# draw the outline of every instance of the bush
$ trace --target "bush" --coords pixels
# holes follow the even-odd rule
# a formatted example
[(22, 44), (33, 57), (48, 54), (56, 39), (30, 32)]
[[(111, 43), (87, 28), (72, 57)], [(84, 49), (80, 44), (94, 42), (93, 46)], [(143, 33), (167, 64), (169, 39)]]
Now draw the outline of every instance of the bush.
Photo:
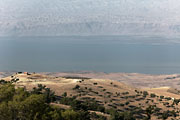
[(64, 97), (67, 97), (67, 92), (65, 92), (61, 95)]
[(121, 94), (126, 95), (130, 94), (128, 93), (130, 92), (124, 92)]
[(167, 97), (164, 99), (168, 100), (171, 100), (171, 97)]
[(153, 92), (152, 94), (151, 92), (150, 97), (155, 98), (156, 96)]
[(163, 99), (164, 97), (165, 96), (160, 96), (160, 99)]
[(125, 105), (129, 105), (129, 102), (126, 102)]
[(162, 119), (165, 120), (169, 117), (169, 111), (164, 111), (162, 114)]
[(108, 119), (104, 116), (98, 115), (94, 112), (92, 113), (90, 114), (92, 115), (90, 115), (93, 120), (106, 120)]
[(75, 90), (80, 89), (80, 87), (81, 86), (77, 85), (72, 89)]
[(177, 105), (179, 104), (180, 100), (180, 99), (174, 99), (173, 103)]
[(135, 120), (135, 119), (132, 114), (131, 112), (124, 112), (118, 113), (120, 112), (116, 112), (112, 114), (114, 115), (111, 116), (111, 120)]
[(87, 89), (90, 91), (92, 91), (92, 88)]
[(147, 115), (147, 119), (150, 120), (151, 118), (151, 116), (154, 112), (155, 107), (151, 105), (147, 107), (145, 111), (146, 115)]
[[(15, 89), (15, 86), (11, 84), (8, 83), (0, 86), (0, 94), (1, 98), (0, 105), (0, 119), (3, 120), (20, 120), (20, 119), (24, 120), (29, 119), (27, 120), (36, 119), (45, 119), (43, 120), (52, 119), (61, 119), (61, 115), (58, 109), (56, 110), (49, 105), (46, 99), (46, 95), (42, 91), (40, 94), (33, 91), (34, 92), (25, 91), (25, 89), (23, 88), (19, 88)], [(37, 88), (35, 90), (39, 89), (41, 88)], [(41, 87), (41, 85), (38, 86)]]
[(123, 107), (125, 105), (121, 103), (122, 104), (118, 104)]
[(148, 94), (149, 95), (147, 91), (143, 91), (143, 95), (145, 98)]
[(63, 112), (62, 113), (62, 117), (66, 120), (77, 120), (77, 119), (79, 115), (78, 113), (72, 110), (67, 110)]
[(99, 83), (94, 83), (92, 84), (97, 85)]
[(103, 89), (103, 91), (106, 91), (106, 89)]

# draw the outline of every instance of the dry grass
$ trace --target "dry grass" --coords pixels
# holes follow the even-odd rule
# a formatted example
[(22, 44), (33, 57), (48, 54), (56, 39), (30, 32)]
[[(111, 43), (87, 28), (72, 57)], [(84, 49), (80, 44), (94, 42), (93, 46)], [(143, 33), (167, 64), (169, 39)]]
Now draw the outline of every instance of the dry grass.
[[(120, 82), (111, 80), (109, 79), (94, 79), (96, 78), (90, 79), (68, 79), (61, 77), (39, 74), (33, 74), (29, 75), (25, 74), (14, 74), (13, 77), (11, 76), (3, 78), (5, 80), (9, 81), (12, 79), (17, 79), (18, 77), (19, 81), (16, 83), (16, 86), (24, 86), (29, 90), (35, 87), (39, 84), (41, 84), (45, 85), (53, 90), (57, 95), (61, 95), (65, 92), (67, 92), (68, 97), (76, 96), (78, 100), (83, 100), (92, 98), (100, 104), (105, 106), (107, 109), (112, 108), (114, 108), (120, 111), (124, 111), (129, 110), (131, 111), (139, 108), (145, 109), (150, 105), (156, 105), (157, 107), (163, 109), (160, 111), (172, 110), (176, 110), (180, 111), (180, 106), (178, 105), (174, 105), (174, 107), (171, 107), (172, 103), (173, 103), (172, 100), (168, 100), (164, 99), (160, 100), (160, 96), (162, 95), (166, 97), (180, 98), (180, 96), (166, 91), (170, 88), (169, 87), (153, 88), (140, 88), (138, 89)], [(144, 91), (148, 91), (150, 93), (148, 94), (155, 93), (157, 97), (152, 97), (148, 95), (144, 98), (142, 93), (140, 93)], [(58, 105), (61, 107), (69, 109), (68, 108), (70, 107), (62, 105)], [(80, 86), (79, 88), (75, 89), (74, 89), (76, 85)], [(125, 79), (131, 79), (129, 78), (131, 77), (127, 78)]]

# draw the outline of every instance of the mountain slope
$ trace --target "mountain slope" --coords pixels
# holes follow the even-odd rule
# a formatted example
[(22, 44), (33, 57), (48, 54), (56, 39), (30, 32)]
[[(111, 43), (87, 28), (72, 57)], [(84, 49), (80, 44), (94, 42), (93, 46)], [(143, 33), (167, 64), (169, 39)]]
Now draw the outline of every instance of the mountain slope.
[(135, 0), (134, 1), (130, 0), (110, 0), (98, 0), (94, 1), (90, 0), (60, 0), (62, 1), (56, 0), (51, 1), (45, 0), (33, 0), (29, 1), (21, 0), (0, 0), (0, 36), (9, 36), (13, 35), (18, 36), (38, 36), (71, 35), (120, 35), (124, 34), (129, 35), (133, 34), (142, 35), (166, 35), (168, 32), (168, 35), (175, 35), (179, 34), (180, 30), (179, 15), (179, 9), (180, 3), (175, 0)]
[[(70, 106), (65, 106), (62, 104), (69, 105), (68, 100), (69, 102), (75, 99), (81, 101), (82, 104), (92, 105), (99, 106), (98, 111), (105, 112), (103, 113), (108, 113), (111, 111), (116, 110), (119, 112), (131, 111), (135, 119), (144, 119), (148, 114), (147, 112), (149, 109), (153, 111), (150, 115), (151, 115), (152, 119), (161, 119), (166, 116), (163, 114), (167, 114), (168, 119), (174, 118), (178, 119), (180, 117), (178, 112), (179, 110), (179, 98), (173, 98), (173, 93), (165, 94), (169, 96), (162, 95), (166, 92), (164, 91), (160, 92), (164, 88), (154, 89), (140, 89), (132, 87), (116, 81), (100, 79), (94, 79), (83, 77), (74, 77), (70, 76), (58, 77), (40, 74), (30, 73), (17, 73), (11, 76), (3, 78), (3, 80), (10, 81), (16, 81), (14, 84), (18, 87), (25, 87), (28, 91), (35, 87), (39, 84), (45, 85), (49, 88), (56, 92), (55, 94), (62, 97), (54, 103), (51, 104), (68, 110)], [(103, 108), (103, 107), (107, 110), (105, 111)], [(93, 108), (89, 109), (93, 111)], [(157, 93), (156, 95), (156, 91), (158, 91)], [(102, 108), (100, 106), (103, 106)]]

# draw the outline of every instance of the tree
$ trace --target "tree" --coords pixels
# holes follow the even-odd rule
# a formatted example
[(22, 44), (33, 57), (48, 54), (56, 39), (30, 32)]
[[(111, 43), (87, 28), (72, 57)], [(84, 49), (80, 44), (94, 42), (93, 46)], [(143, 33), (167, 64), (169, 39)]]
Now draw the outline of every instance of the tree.
[(6, 106), (8, 106), (6, 102), (2, 102), (0, 105), (0, 120), (11, 120), (12, 118), (8, 107)]
[(77, 85), (72, 89), (75, 90), (81, 88), (79, 87), (81, 86)]
[(147, 108), (146, 108), (145, 112), (147, 116), (147, 119), (150, 120), (151, 118), (152, 113), (153, 115), (154, 110), (154, 106), (151, 105)]
[(55, 93), (50, 90), (50, 88), (45, 88), (45, 90), (43, 94), (45, 98), (45, 101), (48, 103), (55, 101)]
[(27, 119), (41, 119), (42, 116), (40, 115), (43, 115), (44, 112), (48, 106), (45, 103), (44, 96), (42, 95), (36, 95), (34, 94), (30, 96), (25, 99), (20, 105), (20, 116), (21, 118), (25, 117)]
[(67, 92), (64, 92), (62, 96), (65, 97), (67, 97)]
[(15, 90), (14, 85), (13, 85), (9, 83), (8, 84), (2, 85), (0, 87), (0, 102), (3, 102), (1, 101), (5, 102), (6, 100), (6, 102), (10, 100), (12, 100), (13, 96), (15, 92)]
[(38, 84), (38, 86), (33, 88), (33, 91), (30, 92), (33, 94), (43, 94), (46, 102), (49, 103), (55, 101), (55, 93), (53, 91), (52, 92), (50, 88), (46, 88), (46, 86), (41, 84)]
[(174, 104), (178, 105), (180, 101), (180, 99), (174, 99), (173, 104)]
[(67, 110), (63, 112), (62, 113), (62, 117), (66, 120), (77, 120), (78, 116), (78, 113), (72, 110)]
[[(29, 92), (27, 91), (23, 88), (16, 88), (15, 90), (15, 86), (10, 83), (4, 83), (0, 85), (0, 120), (32, 120), (30, 119), (37, 120), (49, 120), (53, 119), (57, 120), (61, 118), (61, 113), (59, 109), (55, 109), (50, 106), (47, 101), (46, 96), (51, 96), (52, 93), (50, 89), (40, 86), (36, 90), (38, 91), (34, 92)], [(45, 89), (44, 92), (39, 92), (43, 90), (41, 89)], [(50, 98), (52, 97), (47, 97)]]
[(143, 95), (145, 98), (148, 94), (148, 92), (147, 91), (143, 91)]
[(135, 119), (132, 114), (131, 112), (124, 112), (118, 113), (120, 112), (116, 112), (112, 114), (114, 115), (111, 116), (111, 120), (135, 120)]
[(149, 95), (153, 98), (157, 96), (153, 93), (152, 93)]
[(168, 112), (166, 111), (162, 113), (162, 119), (165, 120), (168, 118)]

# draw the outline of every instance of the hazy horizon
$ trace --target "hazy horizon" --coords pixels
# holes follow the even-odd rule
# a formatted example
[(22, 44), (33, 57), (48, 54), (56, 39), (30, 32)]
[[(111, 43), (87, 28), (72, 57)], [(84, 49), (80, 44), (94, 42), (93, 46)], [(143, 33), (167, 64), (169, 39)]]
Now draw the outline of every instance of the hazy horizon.
[(29, 1), (21, 0), (0, 0), (0, 36), (51, 36), (74, 35), (150, 35), (175, 36), (179, 36), (180, 30), (180, 21), (179, 23), (180, 15), (180, 2), (177, 0), (127, 0), (98, 0), (94, 1), (90, 0), (55, 0), (51, 1), (47, 0), (33, 0)]
[(40, 71), (44, 72), (47, 71), (78, 71), (85, 70), (107, 72), (133, 72), (159, 74), (179, 73), (180, 68), (180, 57), (177, 55), (180, 50), (180, 2), (177, 0), (110, 0), (55, 0), (51, 1), (47, 0), (0, 0), (0, 70)]

